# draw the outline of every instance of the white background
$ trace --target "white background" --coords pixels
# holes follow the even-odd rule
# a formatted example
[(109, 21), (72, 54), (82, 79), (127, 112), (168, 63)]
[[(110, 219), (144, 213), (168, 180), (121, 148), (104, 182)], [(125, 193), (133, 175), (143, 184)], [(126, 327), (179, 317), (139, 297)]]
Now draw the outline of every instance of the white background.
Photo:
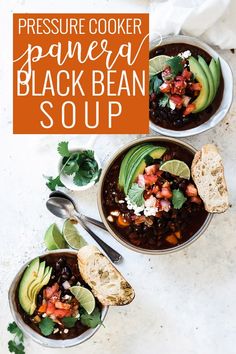
[[(45, 353), (52, 354), (60, 353), (105, 354), (163, 354), (235, 354), (236, 314), (236, 229), (235, 204), (236, 194), (235, 181), (236, 159), (236, 138), (235, 115), (236, 107), (234, 102), (231, 112), (219, 126), (209, 132), (185, 140), (198, 147), (207, 142), (216, 142), (224, 159), (232, 206), (225, 214), (215, 216), (206, 233), (195, 243), (188, 248), (173, 255), (151, 257), (134, 253), (121, 246), (108, 235), (96, 229), (101, 236), (121, 252), (126, 260), (119, 268), (135, 288), (136, 298), (130, 306), (110, 309), (103, 328), (89, 341), (76, 348), (58, 350), (43, 348), (26, 338), (25, 343), (27, 354)], [(56, 146), (58, 141), (68, 139), (79, 145), (88, 139), (84, 136), (68, 136), (12, 135), (12, 12), (148, 12), (147, 2), (139, 1), (98, 1), (40, 0), (22, 1), (4, 0), (0, 5), (0, 138), (0, 183), (1, 187), (0, 202), (1, 225), (0, 230), (1, 239), (0, 252), (0, 354), (8, 354), (7, 343), (10, 337), (6, 330), (8, 324), (12, 319), (8, 306), (7, 293), (10, 282), (21, 265), (31, 258), (44, 251), (43, 238), (44, 233), (49, 224), (57, 220), (46, 211), (45, 204), (48, 194), (42, 174), (55, 174), (57, 166)], [(135, 136), (99, 136), (94, 147), (103, 161), (115, 150)], [(97, 216), (96, 187), (89, 192), (76, 194), (81, 210), (92, 216)], [(236, 55), (228, 51), (221, 53), (230, 63), (236, 72)]]

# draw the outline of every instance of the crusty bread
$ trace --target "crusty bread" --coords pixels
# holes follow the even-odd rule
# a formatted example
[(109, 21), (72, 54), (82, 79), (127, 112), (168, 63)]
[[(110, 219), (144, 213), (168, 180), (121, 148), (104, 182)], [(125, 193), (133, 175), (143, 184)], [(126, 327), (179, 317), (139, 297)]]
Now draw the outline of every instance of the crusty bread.
[(90, 245), (88, 245), (81, 248), (78, 252), (78, 260), (79, 270), (82, 277), (86, 283), (90, 286), (93, 293), (96, 298), (104, 305), (124, 305), (130, 303), (133, 299), (135, 295), (134, 291), (130, 285), (123, 277), (120, 273), (105, 256), (101, 253), (97, 247)]
[(197, 187), (200, 196), (204, 203), (206, 210), (211, 213), (221, 213), (227, 210), (229, 206), (228, 195), (227, 187), (224, 175), (224, 169), (221, 157), (215, 145), (213, 144), (207, 144), (202, 147), (202, 149), (196, 153), (192, 163), (191, 170), (192, 177)]

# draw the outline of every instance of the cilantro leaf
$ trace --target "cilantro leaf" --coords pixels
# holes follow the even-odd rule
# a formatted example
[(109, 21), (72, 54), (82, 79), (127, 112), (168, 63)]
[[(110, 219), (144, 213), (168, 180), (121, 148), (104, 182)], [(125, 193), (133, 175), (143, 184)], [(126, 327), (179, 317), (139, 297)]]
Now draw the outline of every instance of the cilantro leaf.
[(129, 197), (131, 202), (139, 207), (143, 205), (144, 205), (144, 198), (143, 196), (144, 188), (140, 187), (137, 183), (134, 183), (131, 187), (128, 193), (128, 197)]
[(169, 100), (169, 96), (166, 94), (165, 93), (161, 99), (159, 99), (159, 106), (164, 107), (168, 104)]
[(62, 322), (66, 328), (73, 328), (75, 325), (78, 319), (79, 318), (71, 317), (64, 317), (62, 320)]
[(17, 343), (13, 340), (10, 340), (8, 343), (8, 348), (10, 353), (21, 354), (25, 354), (24, 345), (21, 343)]
[(182, 72), (184, 67), (183, 66), (183, 59), (179, 56), (175, 56), (173, 57), (172, 57), (166, 61), (166, 64), (171, 67), (171, 72), (175, 77), (178, 73)]
[(84, 325), (88, 327), (93, 328), (98, 327), (96, 326), (102, 323), (101, 319), (101, 315), (100, 311), (98, 307), (96, 307), (93, 312), (89, 315), (82, 307), (80, 310), (80, 322)]
[(63, 169), (63, 172), (68, 175), (72, 175), (78, 171), (79, 169), (79, 167), (77, 161), (73, 160), (69, 160), (71, 161), (68, 161), (65, 165)]
[(45, 336), (50, 336), (48, 335), (52, 334), (53, 330), (54, 330), (55, 324), (51, 318), (47, 317), (46, 317), (39, 323), (39, 327), (41, 331), (41, 333)]
[(60, 177), (61, 176), (57, 176), (56, 178), (51, 177), (47, 177), (48, 180), (46, 184), (48, 188), (52, 191), (55, 191), (57, 186), (65, 187), (63, 186), (65, 185), (61, 182)]
[(63, 141), (59, 143), (58, 146), (57, 150), (59, 154), (63, 157), (69, 157), (70, 155), (69, 149), (68, 148), (68, 144), (70, 143), (66, 142)]
[(173, 194), (172, 199), (172, 203), (175, 209), (181, 209), (181, 208), (187, 199), (182, 192), (178, 189), (174, 189), (172, 192)]
[(162, 83), (162, 80), (158, 78), (158, 76), (156, 75), (152, 77), (149, 82), (149, 93), (150, 95), (153, 91), (154, 92), (158, 94), (160, 91), (160, 89), (159, 89)]
[(17, 354), (25, 354), (24, 348), (23, 341), (24, 340), (23, 333), (20, 328), (19, 328), (15, 322), (13, 322), (9, 324), (7, 329), (10, 333), (15, 335), (13, 340), (11, 340), (8, 342), (8, 346), (9, 352)]

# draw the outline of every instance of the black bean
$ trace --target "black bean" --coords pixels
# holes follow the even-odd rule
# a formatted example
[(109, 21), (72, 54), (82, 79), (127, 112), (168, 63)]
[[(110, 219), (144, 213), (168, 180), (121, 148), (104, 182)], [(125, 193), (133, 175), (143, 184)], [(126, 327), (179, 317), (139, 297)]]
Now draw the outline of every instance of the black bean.
[(66, 267), (63, 267), (61, 274), (62, 279), (67, 280), (71, 277), (71, 271), (69, 267), (68, 266), (64, 266)]

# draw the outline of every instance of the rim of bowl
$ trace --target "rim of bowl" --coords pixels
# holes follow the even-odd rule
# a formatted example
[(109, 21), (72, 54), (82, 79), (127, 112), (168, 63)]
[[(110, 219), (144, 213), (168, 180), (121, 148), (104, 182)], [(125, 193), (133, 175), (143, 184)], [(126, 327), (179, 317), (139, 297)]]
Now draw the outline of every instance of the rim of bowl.
[[(61, 176), (61, 180), (64, 185), (68, 190), (75, 191), (83, 191), (87, 190), (91, 188), (96, 184), (94, 180), (83, 186), (78, 186), (73, 183), (73, 178), (71, 178), (71, 181), (70, 183), (70, 178), (66, 178), (68, 177), (62, 172)], [(77, 147), (76, 149), (76, 147), (74, 148), (69, 149), (70, 152), (77, 152), (84, 151), (90, 149), (90, 148)], [(101, 168), (101, 163), (95, 151), (93, 149), (94, 153), (94, 157), (98, 164), (98, 167)], [(58, 164), (58, 173), (61, 170), (63, 157), (61, 157)], [(72, 176), (67, 176), (70, 177)], [(67, 183), (68, 181), (68, 185)]]
[[(168, 36), (163, 36), (162, 39), (161, 45), (176, 43), (182, 43), (191, 44), (200, 48), (206, 51), (210, 55), (214, 58), (219, 57), (221, 64), (222, 74), (224, 82), (224, 87), (223, 96), (220, 105), (215, 113), (205, 122), (197, 127), (185, 130), (173, 130), (164, 128), (159, 126), (155, 124), (149, 119), (149, 125), (151, 130), (160, 134), (175, 138), (186, 137), (196, 135), (215, 127), (219, 123), (222, 121), (229, 111), (232, 104), (233, 96), (233, 75), (232, 70), (230, 66), (224, 58), (214, 49), (203, 41), (195, 37), (188, 36), (184, 35), (170, 35)], [(150, 51), (158, 44), (154, 44), (157, 39), (152, 39), (150, 42)]]
[[(101, 326), (101, 323), (95, 328), (90, 328), (83, 333), (77, 337), (65, 340), (48, 338), (41, 335), (32, 329), (29, 325), (25, 323), (22, 317), (18, 311), (15, 300), (15, 295), (18, 284), (26, 268), (31, 261), (38, 256), (36, 256), (25, 263), (20, 269), (15, 276), (10, 286), (8, 293), (8, 298), (10, 310), (14, 320), (18, 326), (23, 332), (25, 334), (37, 343), (46, 347), (55, 348), (63, 348), (72, 347), (81, 344), (89, 339), (98, 331)], [(49, 251), (42, 254), (37, 257), (43, 257), (47, 255), (60, 253), (69, 253), (74, 255), (78, 254), (76, 250), (66, 249), (58, 249), (60, 250)], [(103, 306), (101, 312), (101, 321), (103, 322), (107, 314), (109, 306)]]
[(97, 201), (99, 212), (102, 220), (110, 234), (120, 243), (131, 250), (139, 253), (153, 255), (159, 255), (172, 253), (182, 249), (189, 245), (198, 239), (205, 231), (209, 225), (214, 215), (209, 213), (208, 214), (203, 224), (197, 232), (188, 240), (182, 244), (178, 245), (179, 246), (168, 248), (170, 249), (154, 250), (141, 248), (133, 245), (119, 236), (119, 233), (114, 231), (111, 227), (107, 220), (103, 211), (102, 200), (102, 193), (106, 175), (114, 161), (126, 150), (130, 148), (135, 145), (145, 142), (156, 142), (160, 141), (169, 142), (175, 143), (195, 154), (197, 151), (193, 146), (187, 143), (171, 137), (157, 136), (150, 136), (148, 137), (140, 138), (133, 140), (121, 148), (112, 156), (103, 169), (100, 179), (98, 188)]

